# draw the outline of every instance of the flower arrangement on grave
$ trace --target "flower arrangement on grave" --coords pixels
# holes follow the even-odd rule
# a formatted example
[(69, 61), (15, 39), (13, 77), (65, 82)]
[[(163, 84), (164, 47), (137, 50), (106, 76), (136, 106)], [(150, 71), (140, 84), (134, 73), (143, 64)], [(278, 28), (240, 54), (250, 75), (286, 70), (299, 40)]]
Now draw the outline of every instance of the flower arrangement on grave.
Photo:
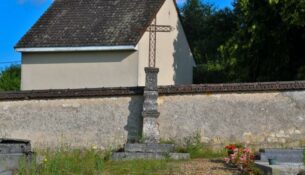
[(228, 153), (228, 157), (225, 158), (225, 162), (230, 165), (233, 166), (237, 167), (242, 173), (242, 174), (253, 175), (260, 175), (260, 173), (254, 165), (255, 155), (251, 149), (251, 148), (244, 147), (240, 145), (232, 144), (225, 146), (225, 148)]

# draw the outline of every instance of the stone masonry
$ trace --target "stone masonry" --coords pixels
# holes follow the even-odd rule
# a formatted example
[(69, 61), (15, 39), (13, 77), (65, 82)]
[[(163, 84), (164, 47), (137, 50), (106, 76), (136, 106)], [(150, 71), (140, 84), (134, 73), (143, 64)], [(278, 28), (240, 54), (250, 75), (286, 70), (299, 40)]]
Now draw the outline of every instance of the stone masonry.
[[(157, 102), (160, 115), (158, 119), (161, 140), (172, 140), (178, 143), (183, 143), (186, 139), (199, 132), (202, 142), (215, 147), (222, 146), (227, 143), (238, 142), (260, 147), (294, 147), (305, 146), (305, 90), (291, 90), (287, 89), (279, 91), (259, 92), (233, 92), (221, 93), (217, 92), (205, 93), (171, 94), (160, 95)], [(110, 96), (110, 89), (106, 97), (90, 97), (84, 96), (72, 99), (61, 98), (57, 99), (15, 100), (0, 101), (0, 138), (15, 138), (31, 140), (34, 149), (48, 147), (59, 147), (64, 144), (74, 147), (91, 147), (95, 145), (102, 149), (122, 147), (128, 141), (139, 137), (142, 127), (143, 96), (139, 95)], [(55, 95), (64, 95), (62, 92)], [(16, 98), (18, 94), (10, 98)]]

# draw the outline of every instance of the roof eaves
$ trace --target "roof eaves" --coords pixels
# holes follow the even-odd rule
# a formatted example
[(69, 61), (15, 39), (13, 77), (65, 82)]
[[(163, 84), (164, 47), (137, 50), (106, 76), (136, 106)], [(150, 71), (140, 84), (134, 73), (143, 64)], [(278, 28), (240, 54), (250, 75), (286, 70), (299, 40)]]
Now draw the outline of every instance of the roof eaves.
[(18, 52), (72, 52), (97, 51), (122, 51), (127, 50), (134, 51), (138, 50), (137, 46), (129, 45), (121, 45), (116, 46), (93, 46), (75, 47), (44, 47), (26, 48), (16, 48), (15, 50)]

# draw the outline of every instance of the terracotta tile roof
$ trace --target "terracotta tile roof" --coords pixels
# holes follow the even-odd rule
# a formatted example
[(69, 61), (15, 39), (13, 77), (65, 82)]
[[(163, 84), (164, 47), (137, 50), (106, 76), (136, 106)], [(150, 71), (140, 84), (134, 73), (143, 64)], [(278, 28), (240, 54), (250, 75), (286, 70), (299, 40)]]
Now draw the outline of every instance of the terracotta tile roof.
[(68, 47), (91, 46), (105, 46), (128, 45), (136, 45), (140, 39), (148, 25), (151, 23), (152, 19), (157, 13), (163, 4), (165, 0), (55, 0), (51, 6), (30, 30), (25, 35), (17, 44), (15, 48), (56, 47)]

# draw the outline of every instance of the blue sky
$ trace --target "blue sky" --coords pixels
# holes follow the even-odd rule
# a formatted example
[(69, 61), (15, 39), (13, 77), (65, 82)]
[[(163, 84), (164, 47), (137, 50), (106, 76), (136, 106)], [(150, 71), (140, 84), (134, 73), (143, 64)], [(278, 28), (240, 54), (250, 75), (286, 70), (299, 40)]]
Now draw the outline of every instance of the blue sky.
[[(2, 19), (2, 22), (0, 30), (0, 70), (12, 64), (20, 64), (20, 53), (15, 52), (13, 47), (17, 42), (19, 40), (44, 12), (52, 2), (52, 0), (1, 0), (0, 7), (0, 19)], [(232, 0), (204, 0), (207, 2), (213, 3), (216, 7), (221, 8), (226, 7), (231, 5)], [(182, 3), (186, 0), (177, 0), (180, 5)]]

